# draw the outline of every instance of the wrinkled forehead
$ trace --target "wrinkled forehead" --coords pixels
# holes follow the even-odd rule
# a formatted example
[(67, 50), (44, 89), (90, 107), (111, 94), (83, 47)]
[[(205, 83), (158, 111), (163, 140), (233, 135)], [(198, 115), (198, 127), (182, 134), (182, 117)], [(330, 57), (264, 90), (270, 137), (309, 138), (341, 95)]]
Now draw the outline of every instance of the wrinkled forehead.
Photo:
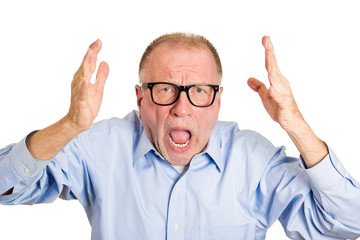
[(149, 54), (143, 69), (140, 74), (140, 82), (144, 82), (169, 81), (178, 83), (184, 81), (194, 83), (207, 83), (218, 84), (219, 79), (216, 62), (210, 50), (205, 45), (191, 46), (181, 44), (161, 43)]

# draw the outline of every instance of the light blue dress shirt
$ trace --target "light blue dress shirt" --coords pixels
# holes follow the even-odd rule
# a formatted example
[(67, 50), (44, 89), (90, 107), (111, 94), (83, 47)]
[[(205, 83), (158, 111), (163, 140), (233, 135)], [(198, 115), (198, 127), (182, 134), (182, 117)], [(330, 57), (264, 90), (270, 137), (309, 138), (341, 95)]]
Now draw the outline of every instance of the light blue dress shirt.
[(139, 119), (136, 110), (123, 119), (114, 118), (94, 124), (91, 128), (74, 139), (51, 161), (41, 161), (32, 158), (25, 145), (25, 139), (17, 144), (8, 146), (0, 150), (0, 194), (15, 186), (12, 195), (0, 196), (0, 204), (33, 204), (53, 201), (58, 197), (66, 199), (78, 199), (84, 207), (92, 228), (92, 239), (104, 240), (131, 239), (173, 240), (178, 239), (223, 239), (264, 239), (268, 228), (279, 218), (289, 238), (297, 239), (325, 239), (356, 238), (360, 233), (360, 193), (359, 184), (348, 174), (332, 151), (322, 162), (310, 169), (305, 169), (301, 160), (285, 156), (284, 148), (275, 147), (261, 135), (251, 131), (240, 131), (235, 123), (227, 122), (218, 122), (211, 136), (207, 147), (204, 152), (194, 156), (187, 169), (181, 175), (161, 157), (149, 140)]

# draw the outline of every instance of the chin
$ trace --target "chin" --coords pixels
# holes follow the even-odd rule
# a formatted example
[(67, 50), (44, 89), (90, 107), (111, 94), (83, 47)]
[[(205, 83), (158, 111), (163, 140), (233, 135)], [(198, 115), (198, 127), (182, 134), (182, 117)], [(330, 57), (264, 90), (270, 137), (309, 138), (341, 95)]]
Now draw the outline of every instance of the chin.
[(165, 158), (170, 164), (175, 165), (186, 165), (191, 161), (192, 157), (188, 157), (186, 154), (182, 153), (183, 154), (175, 153), (176, 154), (171, 154), (167, 157), (169, 158)]
[(170, 164), (175, 165), (181, 165), (183, 166), (188, 164), (191, 160), (187, 159), (188, 160), (174, 160), (176, 161), (170, 160), (169, 162)]

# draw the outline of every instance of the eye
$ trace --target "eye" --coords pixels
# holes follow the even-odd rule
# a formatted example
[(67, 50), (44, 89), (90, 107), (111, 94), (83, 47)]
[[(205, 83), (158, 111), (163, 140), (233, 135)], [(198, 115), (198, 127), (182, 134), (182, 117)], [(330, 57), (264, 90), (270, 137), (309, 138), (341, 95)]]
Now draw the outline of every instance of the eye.
[(171, 91), (171, 88), (169, 87), (165, 87), (162, 89), (163, 90), (161, 91), (166, 93)]
[(197, 93), (204, 93), (204, 90), (202, 88), (198, 87), (195, 89), (196, 94)]

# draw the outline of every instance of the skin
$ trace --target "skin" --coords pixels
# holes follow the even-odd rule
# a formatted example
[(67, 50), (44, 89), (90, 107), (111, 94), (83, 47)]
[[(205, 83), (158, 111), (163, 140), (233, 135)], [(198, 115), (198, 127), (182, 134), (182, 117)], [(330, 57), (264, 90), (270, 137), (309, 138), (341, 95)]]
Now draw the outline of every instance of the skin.
[[(169, 163), (177, 165), (187, 165), (195, 155), (203, 151), (206, 146), (217, 120), (220, 107), (220, 97), (222, 89), (216, 95), (214, 103), (210, 107), (200, 108), (192, 105), (189, 101), (185, 92), (182, 92), (178, 101), (169, 106), (159, 106), (152, 102), (149, 89), (141, 90), (140, 86), (135, 86), (140, 117), (149, 138), (159, 152)], [(156, 47), (149, 56), (148, 61), (140, 75), (140, 82), (168, 82), (183, 85), (189, 85), (199, 83), (218, 84), (219, 79), (215, 61), (210, 50), (204, 47), (200, 48), (190, 48), (182, 46), (171, 46), (167, 43), (163, 43)], [(190, 143), (184, 148), (176, 147), (172, 144), (169, 138), (171, 131), (190, 131)], [(186, 135), (183, 140), (176, 143), (184, 143), (188, 139)]]
[(270, 37), (266, 36), (262, 38), (262, 43), (265, 49), (265, 66), (268, 73), (268, 78), (270, 86), (267, 90), (266, 85), (254, 78), (249, 78), (248, 84), (251, 89), (258, 93), (266, 110), (274, 121), (278, 122), (280, 125), (287, 133), (295, 145), (302, 156), (307, 167), (310, 168), (319, 163), (329, 153), (325, 143), (318, 138), (304, 119), (297, 105), (288, 81), (281, 73), (276, 60), (273, 44), (270, 42)]
[(71, 84), (71, 102), (68, 114), (54, 124), (42, 130), (38, 131), (34, 134), (28, 137), (26, 143), (29, 151), (34, 158), (41, 160), (47, 160), (51, 159), (66, 146), (66, 144), (80, 133), (90, 128), (100, 109), (105, 84), (109, 71), (109, 65), (105, 62), (101, 62), (96, 75), (96, 80), (93, 85), (90, 81), (96, 69), (96, 65), (97, 55), (103, 46), (99, 39), (90, 45), (78, 70), (75, 74)]
[[(183, 92), (179, 100), (173, 105), (165, 107), (156, 105), (151, 102), (149, 90), (142, 91), (139, 86), (136, 86), (137, 101), (141, 119), (149, 138), (161, 154), (171, 163), (178, 165), (185, 165), (198, 153), (204, 149), (209, 139), (212, 130), (216, 122), (220, 106), (220, 93), (217, 94), (214, 104), (207, 108), (197, 108), (191, 105)], [(109, 65), (105, 62), (100, 63), (94, 84), (90, 83), (91, 77), (95, 73), (97, 55), (101, 49), (101, 41), (97, 40), (89, 46), (88, 50), (79, 69), (74, 76), (71, 86), (71, 103), (68, 114), (54, 124), (29, 136), (26, 141), (27, 148), (33, 157), (40, 160), (52, 159), (70, 141), (80, 133), (90, 128), (100, 109), (105, 84), (109, 71)], [(295, 101), (288, 81), (281, 73), (277, 64), (273, 46), (269, 37), (263, 37), (262, 42), (265, 49), (265, 64), (270, 84), (269, 89), (261, 82), (253, 77), (248, 80), (249, 87), (259, 94), (265, 108), (271, 117), (287, 132), (302, 156), (308, 169), (319, 163), (328, 153), (326, 146), (314, 133), (304, 119)], [(151, 54), (148, 62), (140, 76), (140, 82), (149, 82), (166, 80), (183, 85), (187, 85), (195, 83), (208, 83), (217, 84), (218, 79), (215, 62), (207, 50), (176, 47), (169, 50), (169, 46), (160, 44)], [(191, 131), (190, 144), (184, 149), (177, 149), (171, 146), (168, 140), (169, 132), (173, 129)], [(11, 190), (2, 194), (11, 194)]]

